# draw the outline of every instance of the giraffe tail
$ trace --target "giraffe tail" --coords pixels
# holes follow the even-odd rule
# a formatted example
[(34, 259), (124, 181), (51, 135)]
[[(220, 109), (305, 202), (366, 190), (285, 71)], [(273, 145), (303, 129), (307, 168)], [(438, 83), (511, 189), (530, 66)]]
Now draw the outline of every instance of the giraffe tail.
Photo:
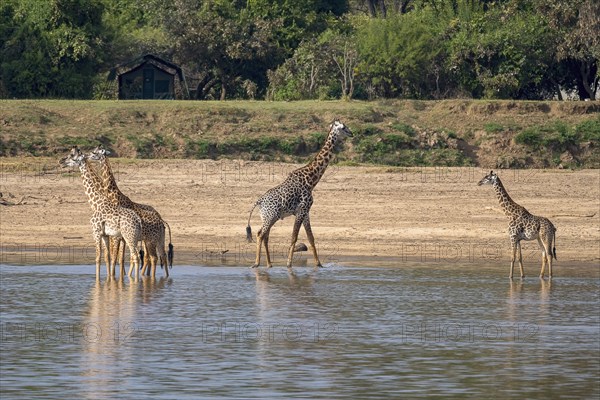
[(168, 266), (170, 268), (172, 268), (174, 255), (174, 247), (172, 243), (171, 230), (169, 224), (165, 221), (163, 219), (163, 222), (166, 226), (168, 228), (169, 236), (169, 241), (167, 254)]
[(552, 255), (555, 260), (557, 260), (555, 244), (556, 244), (556, 234), (554, 231), (553, 238), (553, 242)]
[(246, 238), (248, 243), (252, 243), (253, 241), (252, 234), (252, 230), (250, 225), (250, 221), (252, 214), (258, 203), (255, 203), (253, 207), (250, 212), (249, 218), (248, 219), (248, 223), (246, 229)]

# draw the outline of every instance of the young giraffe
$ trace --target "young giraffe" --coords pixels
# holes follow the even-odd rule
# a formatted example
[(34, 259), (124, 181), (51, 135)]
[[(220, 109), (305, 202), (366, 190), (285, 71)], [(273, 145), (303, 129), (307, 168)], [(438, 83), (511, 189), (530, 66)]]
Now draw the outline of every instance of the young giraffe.
[(542, 262), (540, 278), (543, 278), (546, 264), (548, 265), (549, 273), (549, 277), (552, 278), (552, 258), (556, 259), (555, 238), (556, 227), (546, 218), (532, 215), (523, 207), (513, 201), (508, 194), (497, 174), (492, 171), (487, 175), (477, 184), (482, 185), (489, 184), (493, 186), (499, 200), (500, 206), (504, 212), (509, 218), (509, 232), (512, 249), (512, 258), (509, 278), (513, 278), (514, 264), (517, 252), (520, 269), (522, 279), (524, 276), (520, 240), (537, 240), (542, 252)]
[[(138, 268), (139, 261), (137, 244), (141, 239), (141, 219), (132, 210), (115, 205), (104, 195), (101, 182), (89, 165), (87, 158), (78, 148), (74, 147), (69, 155), (60, 161), (62, 166), (79, 167), (86, 193), (91, 203), (95, 204), (95, 210), (90, 221), (96, 249), (96, 278), (100, 277), (100, 258), (102, 250), (102, 241), (108, 249), (108, 237), (116, 236), (124, 238), (130, 250), (130, 262), (129, 277), (135, 267), (136, 279), (139, 273)], [(114, 276), (114, 266), (115, 260), (111, 260), (110, 267), (107, 263), (107, 272), (109, 276)]]
[[(106, 156), (108, 153), (102, 146), (98, 146), (90, 153), (89, 158), (101, 163), (103, 187), (108, 198), (115, 204), (125, 208), (131, 209), (141, 218), (142, 226), (142, 238), (145, 248), (145, 256), (150, 258), (145, 260), (143, 264), (142, 275), (147, 271), (155, 277), (156, 271), (157, 250), (160, 258), (161, 266), (165, 265), (165, 273), (168, 278), (169, 274), (168, 268), (172, 267), (173, 251), (173, 246), (171, 243), (171, 233), (169, 225), (165, 222), (157, 211), (151, 206), (133, 202), (129, 197), (122, 193), (118, 187), (108, 160)], [(119, 253), (120, 240), (113, 241), (111, 237), (112, 257), (116, 258)], [(165, 239), (165, 224), (169, 230), (169, 251), (168, 258), (164, 248)], [(123, 252), (120, 257), (121, 261), (121, 273), (123, 273), (123, 266), (122, 259)]]
[(277, 221), (291, 215), (296, 217), (292, 233), (291, 244), (288, 255), (287, 267), (291, 269), (294, 250), (300, 227), (304, 226), (317, 268), (322, 266), (318, 256), (310, 223), (309, 213), (313, 202), (312, 191), (323, 175), (332, 157), (335, 146), (338, 140), (352, 135), (351, 131), (343, 124), (339, 120), (335, 120), (330, 126), (329, 134), (324, 145), (313, 161), (301, 168), (297, 169), (290, 173), (283, 183), (269, 190), (255, 202), (250, 213), (246, 230), (248, 242), (252, 242), (252, 235), (250, 221), (254, 208), (259, 207), (262, 225), (257, 234), (257, 241), (256, 258), (252, 268), (258, 267), (260, 263), (261, 247), (264, 243), (268, 269), (272, 267), (268, 245), (270, 230)]

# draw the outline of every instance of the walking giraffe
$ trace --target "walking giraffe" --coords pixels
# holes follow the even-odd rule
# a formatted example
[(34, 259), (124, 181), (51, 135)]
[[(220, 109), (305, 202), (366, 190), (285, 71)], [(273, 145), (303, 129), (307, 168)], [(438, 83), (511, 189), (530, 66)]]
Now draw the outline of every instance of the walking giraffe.
[(291, 243), (288, 254), (287, 267), (291, 269), (294, 249), (298, 236), (300, 225), (304, 226), (317, 268), (322, 266), (317, 253), (311, 227), (309, 214), (313, 201), (312, 191), (323, 175), (332, 157), (337, 141), (347, 136), (352, 136), (351, 131), (337, 119), (330, 124), (329, 133), (324, 145), (312, 162), (290, 173), (283, 183), (269, 190), (255, 202), (251, 210), (246, 230), (248, 242), (252, 242), (252, 235), (250, 221), (254, 208), (259, 207), (262, 225), (257, 234), (257, 241), (256, 258), (252, 268), (258, 267), (260, 263), (261, 247), (264, 243), (268, 269), (272, 267), (268, 245), (270, 230), (277, 221), (291, 215), (296, 217), (292, 232)]
[[(151, 206), (133, 202), (130, 198), (121, 192), (117, 185), (108, 158), (105, 156), (109, 153), (101, 146), (97, 146), (89, 155), (89, 159), (99, 161), (101, 165), (102, 175), (102, 183), (106, 195), (112, 203), (125, 208), (131, 209), (140, 217), (142, 225), (141, 237), (145, 247), (145, 259), (143, 263), (142, 275), (148, 270), (155, 277), (157, 256), (160, 257), (161, 267), (165, 266), (165, 273), (168, 278), (169, 274), (168, 268), (172, 267), (173, 251), (173, 246), (171, 243), (171, 231), (169, 225), (165, 222), (157, 211)], [(119, 253), (120, 241), (111, 239), (111, 257), (116, 258)], [(165, 224), (169, 231), (169, 248), (168, 257), (165, 251)], [(120, 257), (121, 263), (121, 275), (125, 271), (122, 263), (124, 250)]]
[(549, 276), (552, 277), (552, 258), (556, 259), (555, 238), (556, 229), (549, 219), (531, 214), (522, 206), (513, 201), (508, 194), (497, 174), (492, 171), (487, 175), (478, 183), (479, 186), (488, 184), (493, 186), (499, 201), (501, 208), (509, 218), (509, 233), (512, 249), (512, 258), (509, 278), (513, 278), (514, 264), (517, 252), (522, 279), (524, 276), (520, 240), (537, 240), (542, 252), (542, 264), (540, 274), (540, 278), (544, 277), (545, 268), (547, 263)]
[[(60, 161), (61, 166), (79, 167), (86, 193), (91, 204), (95, 204), (95, 210), (90, 221), (96, 250), (96, 278), (99, 279), (100, 273), (100, 260), (102, 249), (102, 242), (104, 242), (105, 248), (108, 249), (108, 237), (123, 237), (130, 251), (130, 263), (129, 276), (131, 276), (134, 267), (138, 278), (138, 243), (141, 239), (141, 221), (139, 216), (132, 210), (115, 205), (105, 196), (100, 179), (91, 168), (86, 157), (77, 147), (73, 147), (69, 155)], [(114, 268), (115, 260), (113, 259), (107, 267), (107, 276), (114, 276)]]

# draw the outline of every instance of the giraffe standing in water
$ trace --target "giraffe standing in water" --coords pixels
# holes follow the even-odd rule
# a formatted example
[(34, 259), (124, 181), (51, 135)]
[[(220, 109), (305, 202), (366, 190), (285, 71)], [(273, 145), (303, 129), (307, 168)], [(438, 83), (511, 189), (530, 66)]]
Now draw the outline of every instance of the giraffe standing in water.
[[(147, 271), (155, 277), (156, 271), (157, 251), (160, 258), (161, 266), (165, 266), (165, 273), (168, 278), (169, 274), (168, 268), (172, 267), (173, 251), (173, 246), (171, 243), (171, 233), (169, 225), (165, 222), (157, 211), (151, 206), (133, 202), (130, 198), (121, 192), (117, 185), (109, 162), (106, 156), (108, 153), (102, 146), (98, 146), (88, 155), (91, 160), (99, 161), (101, 165), (103, 187), (106, 195), (112, 203), (125, 208), (131, 209), (140, 217), (142, 225), (142, 240), (144, 244), (145, 252), (145, 259), (143, 263), (142, 275)], [(120, 244), (120, 240), (111, 238), (111, 248), (112, 252), (111, 257), (116, 258), (119, 253)], [(165, 224), (169, 231), (169, 246), (168, 257), (165, 250)], [(123, 262), (122, 263), (124, 251), (123, 251), (120, 258), (121, 262), (121, 275), (124, 271)]]
[(542, 252), (542, 264), (540, 274), (540, 278), (544, 277), (545, 268), (547, 263), (549, 276), (552, 277), (552, 258), (556, 260), (555, 237), (556, 229), (549, 219), (531, 214), (522, 206), (513, 201), (508, 194), (497, 174), (492, 171), (482, 179), (477, 185), (492, 185), (495, 191), (502, 209), (509, 219), (509, 233), (512, 249), (512, 256), (509, 279), (513, 277), (515, 259), (518, 251), (518, 259), (520, 268), (521, 278), (525, 277), (523, 267), (520, 240), (537, 240)]
[[(90, 221), (96, 249), (96, 278), (99, 279), (100, 273), (100, 261), (103, 241), (107, 252), (109, 242), (107, 237), (123, 237), (130, 251), (130, 262), (129, 277), (135, 267), (136, 279), (139, 273), (138, 243), (141, 239), (141, 221), (138, 215), (132, 210), (115, 205), (105, 196), (100, 179), (91, 168), (86, 157), (78, 148), (74, 147), (68, 156), (62, 159), (59, 163), (64, 167), (79, 167), (86, 193), (90, 202), (95, 210)], [(115, 261), (113, 258), (107, 266), (107, 276), (114, 276), (114, 267)]]
[(259, 207), (262, 225), (257, 234), (257, 241), (256, 258), (252, 268), (258, 267), (260, 263), (261, 248), (264, 243), (268, 269), (272, 267), (268, 245), (270, 230), (277, 221), (291, 215), (295, 215), (295, 219), (287, 261), (287, 267), (291, 269), (294, 250), (300, 227), (304, 226), (317, 268), (322, 266), (318, 256), (310, 223), (309, 213), (313, 202), (312, 191), (323, 175), (332, 157), (337, 141), (347, 136), (352, 136), (351, 131), (343, 124), (339, 120), (335, 120), (330, 126), (329, 133), (324, 145), (312, 162), (290, 173), (283, 183), (269, 190), (255, 202), (250, 214), (246, 230), (248, 242), (252, 242), (252, 233), (250, 225), (250, 220), (255, 207)]

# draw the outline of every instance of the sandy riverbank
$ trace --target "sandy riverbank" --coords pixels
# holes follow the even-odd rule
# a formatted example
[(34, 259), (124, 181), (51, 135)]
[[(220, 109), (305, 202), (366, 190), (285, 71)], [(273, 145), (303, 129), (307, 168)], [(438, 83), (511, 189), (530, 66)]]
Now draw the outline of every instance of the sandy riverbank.
[[(493, 189), (475, 185), (486, 171), (476, 168), (431, 168), (339, 167), (332, 164), (315, 190), (311, 221), (323, 263), (359, 262), (368, 265), (388, 261), (399, 262), (496, 264), (508, 268), (509, 248), (506, 217), (500, 212)], [(286, 175), (299, 165), (229, 160), (214, 161), (182, 160), (112, 160), (120, 189), (135, 201), (154, 206), (171, 226), (176, 253), (176, 263), (251, 265), (255, 246), (245, 242), (245, 227), (252, 204), (266, 190), (282, 181)], [(0, 192), (5, 203), (18, 205), (0, 205), (2, 263), (93, 263), (94, 256), (89, 223), (91, 213), (78, 171), (69, 174), (53, 168), (52, 161), (30, 158), (16, 168), (13, 159), (4, 159), (0, 179)], [(558, 268), (600, 262), (600, 170), (501, 170), (499, 174), (513, 199), (535, 214), (549, 217), (558, 228), (557, 238)], [(275, 266), (283, 266), (293, 219), (288, 218), (277, 223), (270, 234)], [(530, 276), (538, 273), (540, 256), (536, 242), (525, 242), (523, 248), (526, 272)], [(313, 262), (309, 253), (300, 253), (296, 264), (312, 266)], [(255, 233), (261, 225), (256, 211), (251, 221)], [(300, 241), (305, 241), (305, 234), (301, 230)]]

